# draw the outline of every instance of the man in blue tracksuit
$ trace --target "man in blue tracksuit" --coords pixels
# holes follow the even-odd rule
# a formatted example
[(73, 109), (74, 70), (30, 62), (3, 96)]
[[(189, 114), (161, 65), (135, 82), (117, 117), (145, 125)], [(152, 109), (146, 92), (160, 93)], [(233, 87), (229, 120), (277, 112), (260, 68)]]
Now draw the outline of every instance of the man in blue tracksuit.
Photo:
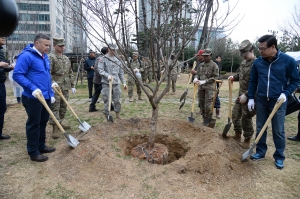
[[(296, 89), (299, 83), (299, 75), (297, 65), (293, 58), (281, 52), (277, 47), (277, 41), (275, 37), (271, 35), (264, 35), (258, 39), (258, 49), (261, 55), (261, 56), (254, 61), (250, 76), (248, 91), (248, 95), (249, 99), (248, 106), (249, 111), (252, 111), (256, 105), (256, 124), (257, 136), (273, 109), (277, 101), (284, 99), (284, 102), (272, 118), (272, 134), (276, 150), (273, 155), (276, 168), (281, 169), (284, 167), (284, 162), (285, 137), (284, 126), (286, 106), (287, 106), (286, 100), (291, 93)], [(256, 146), (256, 153), (250, 157), (253, 160), (260, 160), (264, 158), (267, 150), (267, 146), (266, 142), (267, 136), (267, 131), (265, 131)], [(256, 101), (254, 102), (255, 93), (256, 95)]]
[(14, 70), (13, 78), (17, 83), (23, 87), (24, 91), (22, 94), (22, 102), (28, 116), (26, 124), (27, 148), (28, 153), (32, 161), (42, 162), (48, 160), (47, 156), (42, 155), (42, 153), (50, 153), (55, 151), (55, 147), (49, 147), (45, 145), (46, 135), (46, 125), (49, 119), (49, 114), (43, 105), (37, 98), (38, 93), (43, 95), (48, 105), (55, 102), (54, 93), (51, 87), (52, 87), (50, 71), (50, 62), (46, 53), (48, 52), (50, 45), (50, 38), (44, 34), (40, 33), (35, 36), (34, 44), (28, 44), (18, 57), (18, 61)]

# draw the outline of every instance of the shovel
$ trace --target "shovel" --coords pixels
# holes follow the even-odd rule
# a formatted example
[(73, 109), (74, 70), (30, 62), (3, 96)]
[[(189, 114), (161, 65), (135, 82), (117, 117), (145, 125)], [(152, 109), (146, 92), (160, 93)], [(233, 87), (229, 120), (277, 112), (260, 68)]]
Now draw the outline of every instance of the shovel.
[(111, 110), (112, 93), (112, 90), (113, 76), (109, 82), (109, 97), (108, 108), (108, 112), (107, 121), (109, 122), (113, 122), (113, 118), (110, 114)]
[(46, 102), (42, 94), (40, 93), (38, 93), (37, 96), (38, 100), (42, 103), (52, 118), (53, 120), (56, 124), (60, 130), (64, 135), (67, 139), (67, 144), (73, 148), (75, 148), (79, 143), (79, 141), (77, 139), (70, 135), (65, 132), (65, 131), (54, 115), (53, 113)]
[(225, 125), (222, 135), (223, 138), (227, 138), (227, 134), (231, 126), (232, 122), (231, 123), (232, 112), (231, 108), (232, 102), (232, 82), (229, 78), (228, 82), (229, 86), (229, 95), (228, 110), (228, 124)]
[(242, 161), (243, 161), (253, 154), (253, 150), (256, 146), (256, 145), (260, 139), (266, 129), (274, 115), (283, 102), (284, 100), (285, 99), (281, 99), (280, 101), (276, 103), (272, 111), (260, 132), (257, 136), (253, 144), (250, 148), (250, 149), (245, 152), (242, 156), (241, 162)]
[(85, 122), (81, 122), (81, 121), (77, 115), (74, 111), (73, 109), (65, 98), (61, 91), (62, 90), (58, 87), (53, 87), (53, 88), (60, 96), (64, 101), (71, 111), (80, 124), (79, 127), (80, 130), (84, 132), (88, 131), (91, 127), (88, 123), (84, 121)]
[[(188, 93), (188, 88), (191, 81), (192, 75), (193, 74), (189, 73), (189, 77), (185, 92), (184, 92), (180, 98), (180, 103), (183, 99), (184, 100), (182, 104), (180, 105), (179, 110), (182, 108), (185, 103), (185, 100)], [(194, 61), (193, 65), (192, 70), (194, 70), (196, 66), (196, 61)]]
[[(216, 99), (217, 94), (223, 82), (222, 80), (215, 80), (214, 85), (215, 91), (212, 104), (210, 114), (210, 118), (207, 119), (210, 121), (204, 123), (208, 123), (207, 126), (211, 128), (214, 128), (215, 127), (216, 119), (213, 119), (212, 116), (214, 106)], [(220, 83), (218, 88), (216, 90), (216, 82)]]
[(194, 84), (194, 90), (193, 99), (192, 103), (191, 116), (187, 118), (188, 121), (192, 123), (196, 120), (193, 118), (194, 107), (196, 96), (198, 89), (198, 84)]

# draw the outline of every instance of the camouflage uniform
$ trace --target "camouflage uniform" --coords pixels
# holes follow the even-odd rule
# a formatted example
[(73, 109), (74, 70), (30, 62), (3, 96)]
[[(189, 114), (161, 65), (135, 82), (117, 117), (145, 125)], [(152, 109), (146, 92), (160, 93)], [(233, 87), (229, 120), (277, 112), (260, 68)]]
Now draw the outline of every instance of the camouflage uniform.
[[(135, 80), (129, 73), (128, 76), (128, 94), (129, 98), (132, 98), (133, 94), (134, 86), (135, 84), (137, 88), (137, 92), (138, 96), (141, 96), (141, 89), (139, 85)], [(130, 64), (133, 70), (135, 69), (139, 69), (141, 72), (142, 63), (140, 63), (138, 59), (136, 61), (132, 60), (132, 62)]]
[(103, 58), (99, 59), (98, 65), (98, 69), (100, 74), (102, 77), (102, 91), (101, 91), (103, 102), (104, 100), (104, 108), (103, 113), (107, 115), (108, 113), (109, 90), (109, 84), (108, 77), (109, 75), (113, 76), (112, 95), (112, 99), (114, 106), (114, 111), (118, 114), (121, 110), (120, 95), (121, 97), (120, 80), (123, 85), (126, 84), (124, 76), (124, 72), (122, 68), (119, 66), (121, 66), (121, 62), (114, 56), (110, 57), (107, 53)]
[[(178, 61), (177, 60), (175, 64), (174, 65), (174, 60), (171, 60), (171, 58), (168, 62), (168, 66), (171, 67), (173, 67), (171, 71), (171, 76), (172, 90), (174, 94), (176, 91), (176, 83), (178, 76), (179, 74), (180, 76), (180, 65)], [(165, 71), (167, 72), (166, 69)]]
[(150, 84), (153, 80), (153, 75), (152, 64), (150, 60), (146, 59), (145, 63), (145, 67), (147, 71), (147, 75), (148, 77), (147, 78)]
[[(234, 126), (234, 131), (240, 133), (241, 133), (243, 129), (243, 135), (245, 138), (251, 138), (254, 132), (252, 120), (252, 117), (256, 114), (256, 110), (249, 111), (248, 108), (247, 103), (248, 101), (242, 104), (239, 101), (239, 97), (238, 97), (235, 102), (234, 106), (232, 110), (232, 118)], [(255, 56), (253, 60), (243, 60), (235, 75), (232, 77), (234, 77), (234, 81), (239, 81), (240, 88), (239, 91), (239, 95), (240, 97), (243, 93), (247, 98), (248, 96), (248, 84), (250, 77), (250, 73), (252, 66), (253, 63), (256, 58), (255, 59)]]
[[(73, 72), (71, 67), (71, 63), (68, 57), (64, 55), (59, 55), (54, 51), (47, 56), (49, 56), (50, 64), (51, 69), (52, 81), (57, 83), (59, 86), (66, 100), (68, 100), (69, 96), (69, 90), (74, 87)], [(51, 109), (53, 113), (60, 123), (61, 123), (64, 118), (65, 114), (67, 110), (67, 106), (66, 104), (60, 96), (59, 94), (55, 93), (55, 101), (56, 102), (51, 105)], [(51, 125), (55, 124), (51, 117), (50, 119), (50, 123)]]
[(210, 113), (213, 100), (214, 92), (215, 88), (214, 85), (215, 79), (218, 79), (218, 67), (214, 62), (210, 60), (208, 63), (202, 62), (199, 66), (197, 70), (197, 75), (196, 73), (195, 78), (198, 78), (198, 80), (206, 80), (206, 83), (198, 87), (198, 93), (199, 103), (202, 115), (205, 118), (209, 118), (211, 117), (211, 113)]
[(140, 71), (142, 78), (142, 82), (145, 83), (146, 83), (146, 82), (148, 78), (147, 63), (148, 62), (142, 61), (141, 62), (142, 69), (141, 67)]

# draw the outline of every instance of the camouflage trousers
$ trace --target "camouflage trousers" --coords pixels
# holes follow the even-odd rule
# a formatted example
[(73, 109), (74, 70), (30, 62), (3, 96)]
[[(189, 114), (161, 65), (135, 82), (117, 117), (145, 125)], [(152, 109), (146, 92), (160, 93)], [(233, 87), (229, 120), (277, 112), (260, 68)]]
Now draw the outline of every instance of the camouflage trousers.
[(213, 100), (214, 92), (214, 90), (199, 90), (198, 93), (199, 102), (199, 106), (201, 111), (202, 116), (208, 118), (212, 117), (211, 116), (211, 108)]
[(149, 82), (152, 82), (153, 80), (153, 74), (152, 70), (149, 70), (147, 73), (148, 77), (147, 77)]
[[(67, 105), (64, 101), (60, 96), (59, 94), (55, 93), (55, 103), (51, 104), (51, 110), (56, 118), (60, 123), (63, 121), (65, 114), (67, 110)], [(62, 90), (63, 95), (67, 101), (69, 98), (69, 91), (67, 90)], [(51, 125), (55, 124), (55, 123), (51, 117), (50, 118), (49, 122)]]
[(132, 77), (128, 76), (128, 94), (129, 98), (133, 96), (134, 87), (136, 84), (137, 90), (137, 94), (140, 96), (142, 92), (141, 93), (141, 89), (139, 85)]
[(176, 92), (176, 87), (177, 75), (171, 75), (171, 79), (172, 91), (175, 92)]
[[(112, 87), (112, 100), (114, 107), (114, 111), (117, 113), (121, 111), (121, 105), (120, 100), (121, 92), (120, 85), (118, 84), (113, 84)], [(104, 83), (102, 83), (102, 88), (101, 93), (102, 95), (102, 99), (104, 103), (104, 108), (103, 112), (104, 114), (108, 114), (108, 110), (109, 94), (109, 85)]]
[(143, 83), (144, 82), (146, 82), (148, 77), (147, 71), (146, 70), (142, 72), (141, 73)]
[(247, 103), (248, 101), (243, 104), (241, 104), (239, 103), (239, 99), (237, 99), (232, 110), (232, 119), (234, 127), (234, 131), (242, 133), (243, 131), (243, 136), (246, 138), (251, 138), (254, 132), (252, 118), (256, 114), (256, 110), (255, 109), (250, 112), (248, 109)]

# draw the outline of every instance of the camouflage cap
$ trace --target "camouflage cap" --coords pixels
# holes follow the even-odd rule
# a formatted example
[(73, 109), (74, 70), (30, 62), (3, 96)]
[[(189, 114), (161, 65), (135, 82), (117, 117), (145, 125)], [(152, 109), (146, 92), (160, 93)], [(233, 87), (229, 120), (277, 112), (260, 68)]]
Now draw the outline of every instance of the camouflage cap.
[(212, 55), (212, 49), (208, 48), (206, 49), (204, 49), (204, 51), (202, 55), (204, 56), (207, 55)]
[(253, 45), (252, 44), (249, 40), (246, 40), (242, 41), (239, 47), (240, 55), (240, 56), (244, 56), (249, 52)]
[(138, 56), (138, 52), (133, 52), (132, 56), (133, 55), (134, 56)]
[(62, 38), (53, 38), (53, 43), (54, 45), (63, 46), (65, 45), (65, 40)]
[(116, 44), (108, 44), (108, 48), (112, 50), (117, 50), (118, 49)]

